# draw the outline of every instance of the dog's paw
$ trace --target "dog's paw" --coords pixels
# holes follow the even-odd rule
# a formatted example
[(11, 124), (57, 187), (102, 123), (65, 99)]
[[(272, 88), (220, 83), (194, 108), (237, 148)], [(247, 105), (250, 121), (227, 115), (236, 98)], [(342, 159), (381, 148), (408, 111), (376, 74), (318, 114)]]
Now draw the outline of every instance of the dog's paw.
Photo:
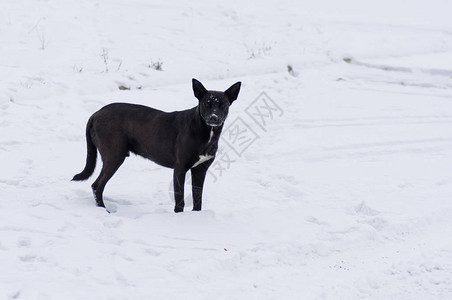
[(185, 208), (181, 207), (175, 207), (174, 212), (177, 213), (183, 212), (183, 209)]

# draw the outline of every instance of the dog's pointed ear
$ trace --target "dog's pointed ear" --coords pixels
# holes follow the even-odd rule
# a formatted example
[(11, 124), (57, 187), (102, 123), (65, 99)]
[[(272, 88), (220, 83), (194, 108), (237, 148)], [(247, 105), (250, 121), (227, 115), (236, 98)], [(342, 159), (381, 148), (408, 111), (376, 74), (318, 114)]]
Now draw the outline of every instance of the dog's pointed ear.
[(227, 95), (230, 102), (232, 105), (232, 102), (236, 100), (238, 96), (240, 90), (241, 84), (241, 82), (238, 82), (234, 84), (229, 88), (225, 91), (226, 96)]
[(201, 100), (206, 93), (207, 91), (201, 83), (197, 80), (193, 78), (192, 80), (192, 84), (195, 97), (199, 100)]

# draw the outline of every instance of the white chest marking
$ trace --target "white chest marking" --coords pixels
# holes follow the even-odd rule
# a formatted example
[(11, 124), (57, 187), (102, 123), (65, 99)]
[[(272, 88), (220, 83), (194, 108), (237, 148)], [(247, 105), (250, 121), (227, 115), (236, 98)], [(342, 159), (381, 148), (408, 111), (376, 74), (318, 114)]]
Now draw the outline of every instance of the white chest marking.
[(213, 158), (215, 156), (209, 155), (201, 155), (200, 154), (199, 159), (191, 168), (193, 168), (199, 165), (200, 164), (204, 163), (204, 162), (209, 160)]
[(212, 139), (214, 132), (213, 133), (213, 128), (212, 126), (210, 133), (210, 135), (208, 143), (210, 143)]

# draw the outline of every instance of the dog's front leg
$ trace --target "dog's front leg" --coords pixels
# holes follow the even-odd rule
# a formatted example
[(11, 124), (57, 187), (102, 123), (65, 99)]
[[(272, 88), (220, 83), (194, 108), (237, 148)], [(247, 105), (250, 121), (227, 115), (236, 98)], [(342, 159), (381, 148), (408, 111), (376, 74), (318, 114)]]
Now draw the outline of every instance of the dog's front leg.
[(210, 161), (202, 164), (196, 167), (191, 169), (192, 183), (193, 208), (193, 211), (200, 211), (202, 207), (202, 197), (203, 187), (208, 167), (209, 167), (211, 163)]
[(174, 187), (175, 207), (174, 211), (177, 213), (179, 212), (183, 212), (184, 206), (185, 205), (184, 200), (184, 190), (185, 176), (186, 172), (187, 171), (176, 168), (174, 170), (173, 181)]

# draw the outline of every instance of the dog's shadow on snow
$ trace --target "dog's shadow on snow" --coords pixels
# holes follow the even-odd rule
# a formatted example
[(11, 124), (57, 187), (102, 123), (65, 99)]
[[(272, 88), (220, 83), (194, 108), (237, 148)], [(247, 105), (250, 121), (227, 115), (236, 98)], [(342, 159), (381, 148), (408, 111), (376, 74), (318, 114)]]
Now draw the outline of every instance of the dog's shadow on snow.
[[(116, 195), (112, 197), (104, 197), (105, 208), (97, 207), (93, 195), (85, 190), (79, 189), (74, 191), (79, 201), (95, 209), (104, 209), (106, 214), (110, 213), (116, 216), (134, 219), (137, 219), (147, 215), (164, 214), (174, 214), (173, 209), (173, 201), (166, 201), (158, 196), (154, 198), (144, 200), (139, 198), (134, 199), (132, 198), (128, 199), (123, 195)], [(193, 207), (187, 205), (184, 211), (191, 211)], [(191, 198), (186, 200), (187, 204), (191, 203)]]
[(150, 199), (146, 201), (138, 199), (134, 200), (134, 199), (129, 200), (120, 196), (115, 197), (104, 197), (104, 202), (106, 209), (108, 212), (117, 216), (135, 219), (137, 219), (146, 215), (161, 214), (167, 214), (169, 213), (174, 214), (173, 209), (172, 202), (165, 203), (165, 202), (155, 199)]

